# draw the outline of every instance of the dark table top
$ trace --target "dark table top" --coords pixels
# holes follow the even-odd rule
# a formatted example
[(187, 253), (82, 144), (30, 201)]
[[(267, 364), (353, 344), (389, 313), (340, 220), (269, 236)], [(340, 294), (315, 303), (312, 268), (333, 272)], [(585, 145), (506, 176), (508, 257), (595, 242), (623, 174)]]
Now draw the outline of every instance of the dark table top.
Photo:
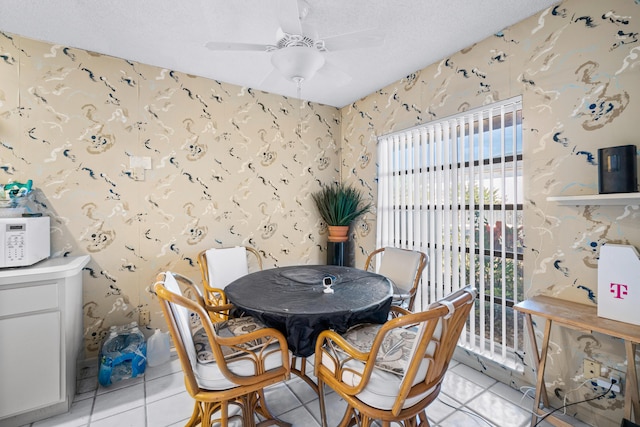
[[(238, 279), (227, 286), (225, 292), (229, 301), (241, 310), (261, 320), (267, 325), (280, 330), (287, 338), (291, 351), (298, 356), (306, 357), (314, 353), (316, 336), (323, 330), (333, 329), (340, 333), (344, 332), (351, 326), (365, 322), (384, 323), (387, 318), (392, 298), (392, 286), (389, 280), (383, 276), (355, 268), (329, 265), (305, 265), (284, 267), (264, 270), (249, 274)], [(323, 277), (331, 276), (334, 282), (332, 295), (323, 292)]]

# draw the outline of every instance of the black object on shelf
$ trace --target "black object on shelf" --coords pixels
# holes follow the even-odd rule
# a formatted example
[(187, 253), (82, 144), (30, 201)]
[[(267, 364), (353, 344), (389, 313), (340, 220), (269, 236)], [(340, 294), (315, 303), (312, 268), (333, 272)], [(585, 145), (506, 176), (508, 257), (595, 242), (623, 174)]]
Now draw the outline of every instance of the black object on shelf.
[(621, 427), (640, 427), (640, 425), (630, 421), (626, 419), (623, 419), (621, 425)]
[(340, 266), (355, 267), (353, 247), (351, 241), (347, 241), (343, 242), (327, 242), (327, 265), (335, 265)]
[(636, 145), (625, 145), (598, 149), (598, 181), (600, 194), (638, 192), (637, 179), (637, 170)]

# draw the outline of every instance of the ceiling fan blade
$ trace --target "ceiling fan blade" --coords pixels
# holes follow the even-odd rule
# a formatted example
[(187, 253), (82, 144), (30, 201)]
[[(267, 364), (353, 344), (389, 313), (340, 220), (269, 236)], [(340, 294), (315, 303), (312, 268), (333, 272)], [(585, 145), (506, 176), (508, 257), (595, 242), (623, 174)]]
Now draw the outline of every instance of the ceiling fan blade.
[(209, 42), (204, 46), (209, 49), (215, 51), (266, 51), (268, 46), (263, 44), (240, 43), (234, 42)]
[(332, 84), (336, 86), (343, 86), (349, 83), (353, 79), (350, 75), (330, 62), (326, 61), (323, 67), (318, 70), (317, 74), (326, 80), (331, 81)]
[(274, 87), (280, 84), (285, 81), (284, 77), (280, 73), (275, 67), (274, 67), (269, 74), (266, 75), (262, 80), (259, 85), (261, 87)]
[[(301, 16), (300, 13), (301, 9), (299, 9), (298, 0), (278, 0), (277, 9), (277, 14), (280, 27), (285, 33), (292, 34), (302, 34)], [(301, 10), (306, 14), (307, 11)]]
[(376, 27), (371, 29), (329, 37), (323, 39), (325, 46), (328, 51), (333, 51), (349, 49), (358, 49), (381, 46), (384, 44), (385, 36)]

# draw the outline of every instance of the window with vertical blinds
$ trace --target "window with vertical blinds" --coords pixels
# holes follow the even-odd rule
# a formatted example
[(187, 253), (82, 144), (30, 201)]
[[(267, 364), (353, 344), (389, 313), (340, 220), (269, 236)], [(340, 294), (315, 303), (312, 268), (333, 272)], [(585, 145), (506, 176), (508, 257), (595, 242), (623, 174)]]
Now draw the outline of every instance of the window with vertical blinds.
[(377, 247), (389, 246), (419, 250), (429, 254), (429, 263), (424, 272), (415, 307), (418, 311), (451, 292), (468, 285), (478, 288), (479, 296), (459, 343), (502, 363), (514, 360), (514, 353), (522, 350), (523, 322), (512, 306), (523, 298), (523, 264), (522, 115), (521, 96), (402, 131), (379, 137), (378, 156)]

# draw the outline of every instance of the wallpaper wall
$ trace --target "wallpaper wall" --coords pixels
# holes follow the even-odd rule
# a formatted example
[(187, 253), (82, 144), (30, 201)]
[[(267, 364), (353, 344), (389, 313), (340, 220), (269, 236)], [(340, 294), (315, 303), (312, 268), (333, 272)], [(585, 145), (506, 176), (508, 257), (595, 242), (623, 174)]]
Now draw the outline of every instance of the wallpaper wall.
[[(546, 200), (548, 196), (597, 193), (597, 148), (630, 144), (640, 146), (637, 121), (640, 116), (640, 2), (632, 0), (567, 0), (441, 61), (342, 109), (344, 180), (363, 183), (376, 194), (376, 138), (381, 135), (522, 94), (523, 98), (525, 214), (525, 284), (527, 296), (543, 294), (594, 305), (597, 298), (597, 261), (601, 244), (608, 242), (631, 244), (640, 249), (640, 214), (638, 206), (562, 206)], [(575, 388), (569, 399), (574, 401), (594, 396), (595, 390), (581, 386), (582, 359), (590, 357), (611, 368), (624, 370), (624, 350), (621, 342), (601, 335), (556, 330), (552, 337), (552, 350), (546, 376), (549, 389), (561, 396)], [(623, 397), (610, 397), (573, 408), (580, 418), (599, 426), (618, 426), (622, 417)], [(492, 373), (517, 388), (525, 380), (533, 382), (531, 362), (527, 355), (525, 373), (508, 372), (502, 367), (493, 369)], [(375, 218), (369, 218), (358, 234), (360, 251), (375, 245)], [(480, 370), (491, 371), (492, 365), (476, 357), (473, 364)]]
[[(294, 100), (116, 58), (0, 33), (0, 181), (33, 179), (37, 190), (34, 208), (53, 217), (52, 246), (55, 256), (89, 254), (93, 258), (84, 274), (85, 348), (87, 357), (94, 356), (106, 328), (137, 319), (139, 309), (151, 309), (152, 326), (162, 326), (159, 310), (147, 290), (157, 272), (168, 268), (200, 279), (194, 257), (209, 246), (251, 245), (261, 250), (266, 266), (325, 262), (323, 231), (308, 194), (322, 183), (340, 179), (357, 184), (376, 200), (376, 136), (522, 94), (523, 99), (525, 162), (526, 296), (544, 294), (595, 305), (599, 247), (606, 242), (628, 243), (640, 248), (639, 206), (560, 206), (545, 199), (553, 195), (597, 193), (597, 148), (638, 143), (636, 120), (640, 115), (640, 0), (567, 0), (376, 92), (342, 110)], [(582, 360), (587, 356), (624, 371), (622, 343), (600, 335), (556, 330), (553, 336), (547, 382), (560, 395), (579, 386)], [(618, 426), (624, 400), (617, 396), (577, 406), (577, 416), (597, 426)], [(356, 224), (356, 265), (363, 265), (366, 254), (375, 246), (375, 212)], [(532, 380), (529, 354), (524, 373), (504, 371), (479, 358), (474, 364), (516, 387)], [(131, 168), (131, 159), (149, 157), (152, 168)], [(586, 386), (570, 395), (574, 401), (594, 395)]]
[[(52, 217), (52, 256), (92, 255), (84, 275), (85, 357), (95, 356), (108, 326), (138, 320), (139, 309), (151, 310), (151, 326), (166, 329), (158, 304), (147, 291), (158, 272), (170, 269), (201, 281), (196, 261), (197, 252), (212, 247), (250, 245), (261, 251), (265, 268), (300, 263), (318, 264), (326, 261), (324, 232), (309, 195), (323, 183), (339, 180), (340, 112), (336, 108), (312, 104), (98, 54), (0, 33), (0, 182), (33, 180), (37, 189), (33, 208)], [(152, 168), (145, 169), (146, 157)]]

